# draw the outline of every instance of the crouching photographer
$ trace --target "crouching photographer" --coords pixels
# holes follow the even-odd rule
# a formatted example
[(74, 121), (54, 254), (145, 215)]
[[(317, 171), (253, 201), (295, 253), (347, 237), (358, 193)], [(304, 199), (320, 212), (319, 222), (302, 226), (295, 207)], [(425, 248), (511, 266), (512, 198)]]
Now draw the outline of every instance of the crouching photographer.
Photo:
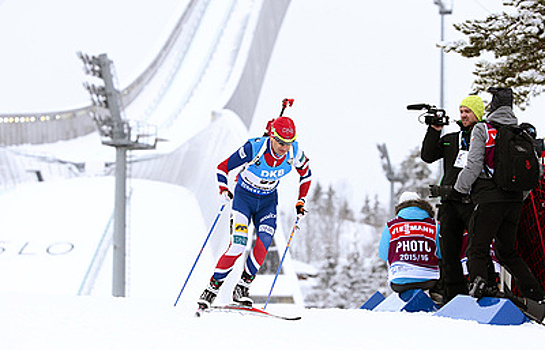
[(441, 278), (443, 286), (443, 302), (447, 302), (459, 294), (468, 294), (467, 281), (464, 276), (460, 258), (463, 242), (463, 235), (474, 207), (469, 198), (461, 195), (452, 189), (459, 173), (466, 163), (470, 140), (470, 136), (473, 126), (481, 120), (484, 114), (484, 104), (481, 98), (475, 95), (470, 95), (462, 100), (459, 107), (460, 120), (455, 123), (460, 127), (459, 131), (451, 132), (441, 136), (442, 130), (448, 122), (445, 112), (426, 105), (410, 105), (407, 109), (428, 109), (423, 115), (425, 122), (428, 126), (421, 148), (421, 159), (428, 164), (443, 159), (443, 176), (439, 186), (430, 186), (431, 196), (440, 198), (438, 217), (441, 226), (440, 237), (440, 246), (442, 254), (441, 267)]

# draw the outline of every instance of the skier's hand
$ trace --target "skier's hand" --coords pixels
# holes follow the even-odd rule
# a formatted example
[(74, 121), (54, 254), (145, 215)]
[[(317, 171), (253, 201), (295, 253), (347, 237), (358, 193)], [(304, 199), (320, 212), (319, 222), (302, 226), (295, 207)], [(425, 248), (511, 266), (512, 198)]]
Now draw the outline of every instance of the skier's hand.
[(299, 199), (295, 206), (296, 212), (298, 217), (301, 218), (308, 212), (305, 208), (305, 200), (303, 199)]
[(227, 205), (233, 198), (233, 194), (227, 189), (223, 189), (220, 193), (220, 200), (223, 205)]

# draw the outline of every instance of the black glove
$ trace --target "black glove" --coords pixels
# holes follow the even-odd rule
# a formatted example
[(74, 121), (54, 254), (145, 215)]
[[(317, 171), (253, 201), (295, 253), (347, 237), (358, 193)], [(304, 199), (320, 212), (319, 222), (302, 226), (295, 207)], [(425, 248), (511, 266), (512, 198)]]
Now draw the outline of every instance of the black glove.
[(307, 211), (304, 206), (305, 206), (305, 200), (303, 199), (299, 199), (295, 206), (297, 215), (298, 216), (302, 217), (303, 216), (307, 213)]
[(451, 185), (429, 185), (430, 196), (431, 198), (440, 197), (446, 197), (454, 191), (453, 186)]
[(463, 203), (469, 203), (469, 195), (459, 192), (455, 189), (453, 187), (450, 193), (446, 195), (447, 199), (452, 200), (459, 201)]
[(440, 197), (444, 200), (448, 200), (455, 201), (463, 203), (470, 203), (471, 201), (469, 195), (461, 193), (454, 189), (452, 185), (439, 185), (441, 186), (433, 185), (429, 185), (430, 195), (431, 198)]

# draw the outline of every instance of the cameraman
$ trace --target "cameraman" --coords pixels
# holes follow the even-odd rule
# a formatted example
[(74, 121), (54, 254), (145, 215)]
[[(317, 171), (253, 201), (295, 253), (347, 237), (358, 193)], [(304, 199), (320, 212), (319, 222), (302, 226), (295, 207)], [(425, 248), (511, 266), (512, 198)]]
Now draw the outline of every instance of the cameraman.
[(439, 186), (430, 186), (431, 196), (435, 197), (440, 196), (441, 202), (438, 212), (438, 219), (441, 225), (440, 244), (442, 255), (442, 278), (444, 285), (443, 297), (445, 304), (459, 294), (468, 294), (467, 282), (464, 276), (460, 259), (464, 232), (474, 207), (468, 196), (457, 195), (452, 189), (459, 173), (466, 163), (469, 147), (471, 130), (475, 124), (482, 120), (484, 113), (484, 104), (481, 98), (475, 95), (470, 95), (460, 102), (460, 120), (456, 122), (460, 126), (460, 131), (448, 133), (441, 137), (441, 131), (445, 125), (429, 125), (422, 144), (421, 153), (421, 159), (427, 163), (432, 163), (443, 158), (443, 176)]

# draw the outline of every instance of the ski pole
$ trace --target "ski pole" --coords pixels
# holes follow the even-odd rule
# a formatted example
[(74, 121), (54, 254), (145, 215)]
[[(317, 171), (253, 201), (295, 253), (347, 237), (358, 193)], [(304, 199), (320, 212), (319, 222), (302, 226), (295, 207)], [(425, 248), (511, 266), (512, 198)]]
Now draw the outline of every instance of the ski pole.
[(274, 287), (279, 274), (284, 260), (290, 245), (292, 239), (295, 232), (300, 227), (298, 226), (300, 219), (300, 217), (298, 216), (293, 227), (284, 252), (277, 271), (270, 289), (266, 302), (263, 307), (262, 309), (265, 310), (268, 304)]
[(211, 227), (205, 240), (190, 271), (178, 295), (174, 304), (174, 307), (176, 307), (181, 295), (183, 292), (187, 284), (189, 279), (192, 274), (195, 267), (208, 241), (226, 205), (226, 203), (223, 203), (213, 223), (212, 227)]

